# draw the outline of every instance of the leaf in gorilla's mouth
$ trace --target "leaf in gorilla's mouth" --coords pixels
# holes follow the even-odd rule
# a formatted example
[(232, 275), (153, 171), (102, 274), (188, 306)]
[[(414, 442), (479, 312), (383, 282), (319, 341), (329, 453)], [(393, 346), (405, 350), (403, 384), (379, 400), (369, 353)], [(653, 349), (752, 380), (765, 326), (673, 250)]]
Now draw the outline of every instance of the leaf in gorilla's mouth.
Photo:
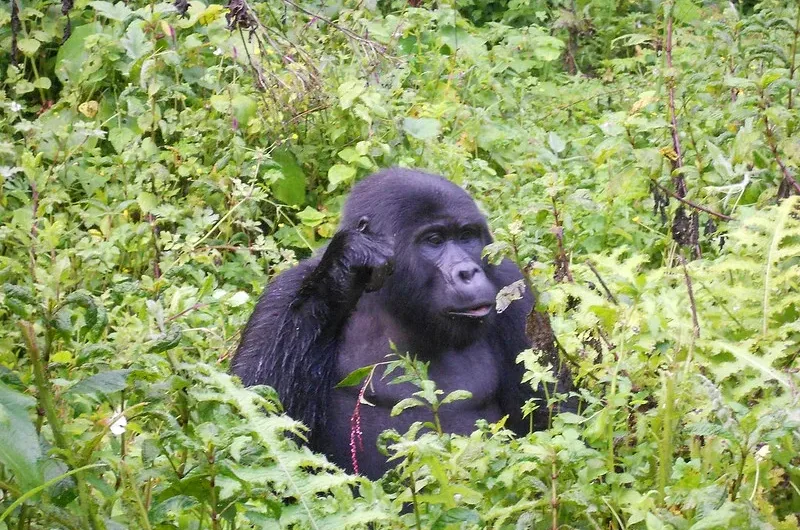
[(493, 306), (490, 304), (483, 304), (464, 309), (459, 309), (450, 311), (449, 314), (452, 316), (458, 316), (474, 318), (481, 318), (487, 316), (490, 312)]

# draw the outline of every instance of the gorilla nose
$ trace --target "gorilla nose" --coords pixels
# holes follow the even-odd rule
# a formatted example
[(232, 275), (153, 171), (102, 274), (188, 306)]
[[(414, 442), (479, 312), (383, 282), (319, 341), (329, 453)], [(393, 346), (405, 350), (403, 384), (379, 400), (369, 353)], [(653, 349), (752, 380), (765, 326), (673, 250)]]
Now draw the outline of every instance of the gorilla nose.
[(456, 266), (455, 275), (456, 279), (464, 283), (469, 283), (474, 279), (475, 275), (481, 272), (481, 268), (474, 263), (468, 262), (470, 263), (462, 263)]

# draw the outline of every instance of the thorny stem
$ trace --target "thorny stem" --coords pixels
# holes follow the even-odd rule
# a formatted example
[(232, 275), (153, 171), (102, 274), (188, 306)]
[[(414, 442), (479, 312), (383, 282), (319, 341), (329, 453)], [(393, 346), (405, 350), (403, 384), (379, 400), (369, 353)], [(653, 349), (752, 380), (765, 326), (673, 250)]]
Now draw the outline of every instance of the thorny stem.
[(219, 530), (219, 515), (217, 509), (217, 499), (215, 477), (215, 457), (213, 445), (210, 444), (206, 455), (210, 470), (209, 475), (210, 494), (209, 499), (211, 514), (212, 530)]
[[(409, 475), (412, 500), (415, 519), (415, 525), (418, 530), (422, 529), (420, 512), (419, 509), (419, 502), (417, 497), (416, 488), (416, 483), (413, 472), (410, 472)], [(409, 460), (409, 464), (411, 464), (410, 459)]]
[(139, 523), (144, 530), (151, 530), (152, 528), (150, 524), (148, 512), (142, 500), (131, 473), (130, 469), (125, 462), (121, 462), (121, 474), (124, 478), (124, 482), (134, 498), (134, 504), (139, 516)]
[[(39, 405), (45, 412), (56, 446), (66, 455), (71, 454), (71, 448), (63, 433), (61, 423), (50, 386), (44, 363), (37, 343), (33, 326), (30, 322), (22, 321), (19, 324), (22, 332), (22, 336), (31, 360), (38, 397)], [(80, 473), (75, 473), (75, 480), (79, 495), (80, 504), (82, 508), (82, 522), (84, 527), (95, 529), (103, 526), (97, 524), (92, 506), (88, 487)]]

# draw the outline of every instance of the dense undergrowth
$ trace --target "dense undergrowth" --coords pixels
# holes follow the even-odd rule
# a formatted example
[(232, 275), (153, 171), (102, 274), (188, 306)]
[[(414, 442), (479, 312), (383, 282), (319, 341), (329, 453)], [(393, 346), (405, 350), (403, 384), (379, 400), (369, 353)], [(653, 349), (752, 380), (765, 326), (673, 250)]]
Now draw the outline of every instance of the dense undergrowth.
[[(793, 1), (731, 2), (598, 0), (464, 1), (456, 5), (411, 1), (202, 3), (13, 0), (0, 6), (0, 320), (0, 529), (334, 528), (687, 529), (800, 529), (800, 318), (800, 148), (797, 69), (800, 11)], [(341, 472), (292, 440), (302, 427), (283, 415), (273, 391), (243, 388), (225, 372), (240, 330), (267, 280), (325, 242), (334, 232), (344, 195), (355, 180), (389, 165), (415, 166), (444, 174), (468, 188), (487, 211), (497, 240), (486, 253), (513, 257), (528, 273), (584, 398), (579, 413), (554, 416), (550, 430), (513, 440), (501, 425), (480, 425), (469, 438), (412, 430), (394, 448), (399, 466), (376, 484)], [(553, 376), (531, 351), (523, 357), (533, 386)]]

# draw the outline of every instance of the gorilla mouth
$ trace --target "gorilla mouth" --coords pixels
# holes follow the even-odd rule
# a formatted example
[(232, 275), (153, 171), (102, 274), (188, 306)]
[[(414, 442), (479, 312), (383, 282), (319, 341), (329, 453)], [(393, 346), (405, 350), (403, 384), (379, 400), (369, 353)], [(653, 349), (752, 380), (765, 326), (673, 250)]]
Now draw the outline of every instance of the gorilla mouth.
[(488, 315), (493, 308), (493, 304), (482, 304), (466, 308), (449, 311), (449, 315), (452, 316), (474, 318), (482, 318)]

